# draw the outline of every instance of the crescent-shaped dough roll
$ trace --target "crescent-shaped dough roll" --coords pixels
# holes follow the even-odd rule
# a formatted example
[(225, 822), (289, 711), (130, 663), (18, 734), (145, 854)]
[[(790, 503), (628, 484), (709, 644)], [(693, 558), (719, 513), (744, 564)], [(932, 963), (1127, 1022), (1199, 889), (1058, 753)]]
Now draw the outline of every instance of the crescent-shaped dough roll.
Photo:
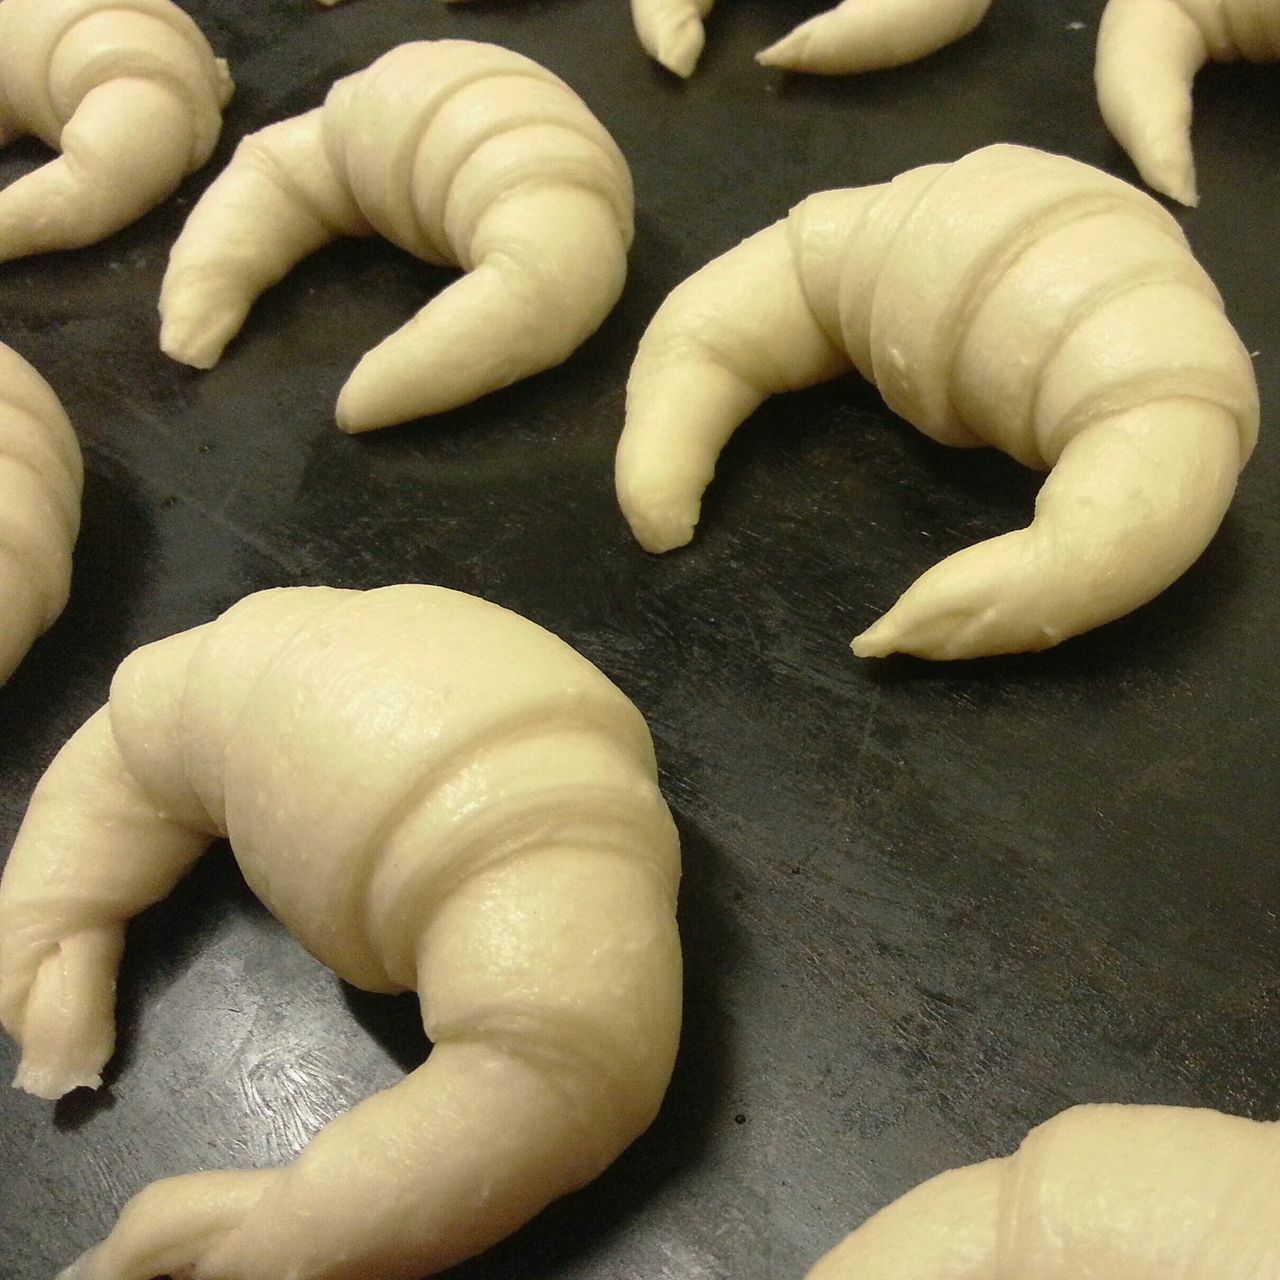
[(83, 466), (76, 435), (55, 393), (35, 369), (11, 349), (0, 342), (0, 684), (8, 679), (36, 638), (52, 624), (65, 608), (70, 590), (72, 553), (79, 529)]
[(757, 62), (794, 71), (827, 74), (848, 74), (898, 67), (927, 56), (975, 30), (985, 15), (992, 0), (844, 0), (838, 5), (800, 24), (789, 34), (756, 55)]
[(665, 551), (689, 542), (719, 453), (734, 430), (768, 395), (821, 382), (854, 368), (876, 384), (890, 408), (933, 439), (956, 446), (994, 445), (1028, 466), (1050, 470), (1029, 527), (960, 551), (923, 575), (887, 614), (853, 642), (862, 657), (901, 651), (932, 658), (958, 658), (1042, 648), (1119, 616), (1152, 598), (1192, 564), (1217, 530), (1257, 436), (1259, 408), (1251, 362), (1173, 218), (1137, 189), (1074, 160), (1002, 144), (975, 152), (952, 164), (913, 169), (886, 185), (816, 194), (682, 283), (663, 304), (642, 339), (628, 383), (626, 424), (617, 450), (618, 500), (637, 538), (650, 551)]
[(250, 135), (194, 208), (172, 252), (161, 293), (162, 347), (173, 358), (204, 369), (215, 363), (256, 297), (306, 255), (338, 236), (378, 233), (426, 262), (459, 266), (467, 273), (363, 358), (339, 395), (337, 423), (354, 433), (449, 409), (561, 362), (597, 328), (621, 294), (633, 229), (633, 192), (628, 166), (609, 134), (568, 86), (535, 62), (494, 45), (446, 40), (404, 44), (333, 86), (322, 107)]
[(1276, 1208), (1280, 1195), (1280, 1123), (1252, 1121), (1205, 1109), (1126, 1105), (1088, 1105), (1071, 1108), (1032, 1130), (1015, 1154), (937, 1175), (880, 1211), (815, 1265), (806, 1280), (1178, 1280), (1263, 1280), (1280, 1275), (1280, 1240)]
[(221, 130), (221, 111), (234, 89), (225, 61), (216, 58), (196, 24), (170, 0), (4, 0), (0, 5), (0, 143), (31, 134), (63, 154), (0, 191), (0, 260), (93, 244), (137, 219), (172, 194), (184, 177), (208, 161)]
[(1280, 4), (1275, 0), (1109, 0), (1101, 19), (1096, 53), (1095, 78), (1100, 108), (1109, 130), (1131, 158), (1146, 184), (1188, 206), (1198, 203), (1191, 139), (1192, 88), (1195, 75), (1207, 60), (1265, 62), (1280, 59)]
[(287, 1276), (348, 1280), (417, 1280), (485, 1249), (558, 1197), (589, 1182), (652, 1122), (672, 1072), (681, 1012), (681, 959), (674, 912), (680, 859), (676, 831), (658, 787), (652, 743), (641, 715), (619, 690), (568, 645), (518, 615), (459, 592), (412, 584), (364, 592), (298, 587), (252, 594), (213, 622), (139, 649), (119, 667), (108, 703), (70, 739), (39, 784), (0, 883), (0, 1020), (24, 1048), (16, 1084), (49, 1098), (97, 1080), (113, 1045), (113, 983), (127, 918), (165, 895), (213, 837), (227, 835), (250, 888), (308, 949), (347, 981), (376, 993), (417, 989), (432, 1050), (422, 1067), (326, 1126), (293, 1164), (279, 1169), (191, 1175), (154, 1183), (129, 1202), (110, 1236), (65, 1273), (76, 1280), (146, 1280), (164, 1274), (271, 1280)]

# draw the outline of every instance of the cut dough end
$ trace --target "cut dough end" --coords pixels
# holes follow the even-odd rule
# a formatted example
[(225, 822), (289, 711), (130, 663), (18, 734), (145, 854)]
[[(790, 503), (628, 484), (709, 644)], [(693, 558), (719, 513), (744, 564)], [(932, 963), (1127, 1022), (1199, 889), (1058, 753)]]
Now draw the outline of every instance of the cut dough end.
[(79, 1088), (99, 1089), (103, 1083), (100, 1073), (67, 1075), (53, 1069), (45, 1069), (28, 1064), (24, 1057), (12, 1081), (12, 1087), (47, 1101), (55, 1101)]

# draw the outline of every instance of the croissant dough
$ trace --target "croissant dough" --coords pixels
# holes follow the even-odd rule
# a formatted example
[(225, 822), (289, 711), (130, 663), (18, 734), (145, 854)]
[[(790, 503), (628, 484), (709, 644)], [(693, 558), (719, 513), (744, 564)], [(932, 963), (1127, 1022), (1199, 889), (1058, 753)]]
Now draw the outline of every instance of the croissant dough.
[(1070, 1280), (1259, 1280), (1280, 1275), (1280, 1234), (1276, 1230), (1276, 1204), (1280, 1189), (1280, 1124), (1249, 1121), (1210, 1110), (1159, 1106), (1092, 1105), (1070, 1108), (1032, 1131), (1015, 1154), (942, 1174), (917, 1187), (870, 1219), (809, 1271), (808, 1280)]
[(1099, 103), (1107, 126), (1132, 159), (1148, 186), (1189, 206), (1198, 201), (1191, 143), (1192, 85), (1197, 72), (1207, 60), (1267, 62), (1280, 59), (1280, 4), (1273, 0), (1109, 0), (1100, 23), (1095, 70)]
[(333, 86), (322, 107), (250, 135), (194, 208), (172, 252), (161, 290), (162, 348), (175, 359), (204, 369), (215, 363), (256, 297), (305, 256), (340, 235), (380, 234), (426, 262), (459, 266), (467, 273), (361, 360), (338, 398), (337, 422), (346, 431), (363, 431), (443, 411), (561, 362), (597, 328), (621, 294), (632, 235), (634, 199), (629, 169), (611, 137), (568, 86), (532, 60), (491, 44), (446, 40), (404, 44)]
[(112, 1048), (113, 983), (127, 918), (167, 893), (211, 839), (227, 834), (250, 887), (310, 951), (350, 983), (375, 992), (417, 988), (433, 1049), (425, 1065), (324, 1128), (293, 1165), (274, 1170), (190, 1175), (155, 1183), (133, 1199), (108, 1238), (65, 1273), (76, 1280), (145, 1280), (166, 1273), (252, 1280), (323, 1276), (328, 1280), (413, 1280), (485, 1249), (557, 1197), (591, 1180), (651, 1123), (671, 1075), (681, 1016), (680, 950), (674, 915), (680, 856), (675, 828), (658, 789), (652, 744), (642, 717), (618, 689), (565, 643), (513, 613), (461, 593), (411, 584), (364, 592), (298, 587), (252, 594), (213, 622), (137, 650), (117, 671), (109, 702), (70, 739), (37, 788), (0, 884), (0, 1020), (24, 1048), (16, 1084), (48, 1097), (97, 1081)]
[(958, 446), (994, 445), (1031, 467), (1050, 469), (1030, 527), (958, 552), (922, 576), (886, 615), (853, 642), (863, 657), (903, 651), (931, 658), (960, 658), (1046, 647), (1142, 605), (1180, 575), (1204, 549), (1222, 520), (1259, 429), (1257, 390), (1250, 358), (1223, 313), (1219, 295), (1190, 252), (1176, 222), (1149, 196), (1084, 164), (1026, 148), (1000, 144), (950, 163), (912, 170), (882, 186), (819, 193), (695, 274), (668, 297), (643, 336), (631, 372), (616, 469), (619, 502), (639, 542), (653, 552), (689, 542), (719, 452), (737, 426), (770, 394), (818, 383), (854, 368), (876, 384), (891, 409), (937, 441)]
[(76, 435), (55, 393), (31, 365), (10, 348), (0, 342), (0, 684), (7, 680), (35, 640), (64, 610), (70, 591), (72, 553), (79, 529), (83, 466)]
[(926, 56), (972, 32), (985, 16), (992, 0), (843, 0), (837, 6), (803, 23), (775, 44), (757, 54), (757, 62), (790, 70), (828, 74), (847, 74), (898, 67)]
[(126, 226), (169, 196), (185, 176), (206, 164), (219, 138), (222, 109), (234, 89), (225, 61), (216, 58), (196, 24), (170, 0), (1, 0), (0, 5), (0, 144), (32, 134), (63, 155), (0, 190), (0, 260), (92, 244)]

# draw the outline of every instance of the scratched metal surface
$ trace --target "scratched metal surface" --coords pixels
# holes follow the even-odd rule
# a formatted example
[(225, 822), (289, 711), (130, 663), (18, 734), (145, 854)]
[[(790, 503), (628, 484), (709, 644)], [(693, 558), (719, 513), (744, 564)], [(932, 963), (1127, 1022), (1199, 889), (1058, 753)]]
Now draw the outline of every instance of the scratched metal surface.
[[(696, 78), (682, 85), (646, 63), (619, 0), (553, 0), (450, 10), (424, 0), (359, 0), (327, 13), (302, 0), (189, 0), (239, 82), (216, 160), (165, 207), (98, 248), (0, 267), (0, 335), (38, 365), (64, 398), (87, 451), (85, 518), (70, 609), (0, 695), (0, 849), (8, 847), (33, 783), (57, 747), (104, 697), (113, 667), (135, 645), (208, 618), (247, 591), (279, 584), (433, 581), (486, 595), (559, 631), (622, 685), (649, 717), (684, 840), (687, 1027), (678, 1071), (660, 1121), (608, 1174), (457, 1275), (474, 1280), (792, 1278), (875, 1207), (942, 1167), (1010, 1149), (1031, 1124), (1083, 1099), (1205, 1104), (1262, 1118), (1280, 1116), (1280, 916), (1276, 563), (1280, 560), (1280, 237), (1280, 69), (1211, 69), (1199, 81), (1196, 139), (1205, 202), (1180, 216), (1252, 351), (1268, 410), (1263, 441), (1221, 535), (1185, 579), (1136, 615), (1043, 656), (952, 666), (858, 663), (845, 642), (941, 554), (1025, 520), (1037, 481), (1003, 458), (936, 448), (901, 426), (856, 379), (770, 403), (729, 447), (694, 546), (664, 559), (644, 556), (628, 539), (610, 488), (628, 355), (662, 295), (695, 268), (814, 189), (872, 181), (1000, 139), (1040, 144), (1130, 175), (1095, 114), (1089, 80), (1097, 0), (999, 0), (981, 33), (916, 67), (857, 80), (788, 79), (756, 69), (749, 57), (812, 6), (725, 1)], [(329, 82), (407, 37), (496, 39), (545, 62), (586, 96), (631, 159), (640, 196), (628, 293), (599, 335), (564, 367), (436, 421), (351, 440), (330, 424), (335, 392), (356, 358), (447, 279), (374, 242), (325, 250), (262, 301), (220, 367), (199, 375), (160, 357), (153, 309), (167, 249), (192, 201), (246, 130), (317, 103)], [(124, 1197), (158, 1175), (287, 1159), (322, 1122), (417, 1061), (424, 1048), (412, 1004), (353, 992), (308, 958), (248, 895), (223, 848), (132, 929), (120, 989), (121, 1046), (104, 1091), (53, 1106), (7, 1091), (0, 1099), (0, 1276), (44, 1280), (106, 1230)], [(0, 159), (0, 181), (42, 158), (20, 145)]]

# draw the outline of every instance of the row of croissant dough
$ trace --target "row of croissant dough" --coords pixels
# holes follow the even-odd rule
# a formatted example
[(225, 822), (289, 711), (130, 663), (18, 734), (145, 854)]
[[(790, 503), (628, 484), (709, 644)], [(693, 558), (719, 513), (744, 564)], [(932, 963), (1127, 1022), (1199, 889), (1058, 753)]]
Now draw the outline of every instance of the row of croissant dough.
[[(143, 1280), (161, 1273), (212, 1280), (408, 1280), (475, 1254), (602, 1169), (649, 1124), (667, 1087), (679, 1029), (680, 957), (673, 912), (680, 857), (643, 720), (616, 687), (560, 641), (496, 606), (435, 588), (406, 586), (365, 593), (287, 588), (250, 597), (213, 622), (139, 651), (119, 669), (107, 706), (75, 735), (41, 781), (0, 883), (0, 1020), (24, 1048), (18, 1083), (45, 1096), (95, 1082), (112, 1051), (114, 982), (126, 919), (165, 893), (213, 837), (228, 835), (250, 885), (311, 951), (349, 981), (371, 990), (418, 989), (433, 1052), (424, 1066), (328, 1126), (290, 1167), (163, 1180), (134, 1198), (107, 1239), (68, 1270), (68, 1280)], [(939, 656), (1045, 645), (1134, 606), (1181, 572), (1216, 529), (1258, 428), (1251, 365), (1175, 223), (1147, 196), (1084, 165), (1018, 147), (993, 147), (874, 188), (821, 193), (685, 282), (656, 316), (637, 354), (618, 465), (619, 499), (642, 544), (659, 551), (689, 539), (718, 449), (765, 395), (858, 368), (896, 411), (944, 443), (996, 445), (1051, 474), (1031, 527), (944, 561), (857, 643), (865, 654), (905, 647)], [(174, 252), (162, 299), (165, 349), (211, 363), (259, 292), (332, 235), (379, 232), (416, 254), (469, 272), (426, 309), (406, 338), (372, 352), (344, 391), (339, 415), (353, 428), (447, 407), (562, 358), (599, 323), (621, 290), (631, 227), (631, 178), (609, 136), (565, 85), (526, 59), (485, 45), (409, 44), (335, 86), (322, 108), (249, 137), (197, 207)], [(1007, 1276), (1228, 1280), (1280, 1271), (1271, 1213), (1280, 1167), (1278, 1126), (1168, 1107), (1076, 1108), (1034, 1132), (1016, 1156), (941, 1176), (884, 1211), (816, 1266), (822, 1280)], [(71, 101), (66, 124), (48, 130), (72, 163), (41, 170), (42, 216), (15, 219), (26, 236), (60, 234), (84, 206), (77, 175), (120, 171), (153, 194), (164, 181), (151, 165), (213, 147), (216, 109), (194, 131), (172, 111), (201, 82), (223, 101), (231, 82), (188, 21), (162, 0), (115, 7), (2, 0), (0, 48), (53, 49), (70, 79), (41, 100), (32, 81), (1, 81), (8, 114), (37, 122)], [(3, 541), (4, 674), (65, 602), (81, 476), (75, 437), (50, 388), (12, 352), (1, 349)], [(519, 318), (550, 309), (565, 322), (554, 353)], [(428, 359), (445, 384), (444, 403), (423, 405), (413, 366)], [(156, 133), (145, 156), (128, 146), (142, 128)], [(421, 95), (412, 127), (402, 121), (407, 92)], [(181, 60), (157, 71), (156, 40)], [(388, 740), (385, 708), (402, 710)]]
[[(1095, 80), (1102, 117), (1151, 187), (1186, 204), (1196, 204), (1196, 187), (1190, 140), (1191, 84), (1197, 70), (1208, 60), (1272, 61), (1280, 57), (1280, 15), (1273, 0), (1107, 0), (1098, 35)], [(985, 16), (992, 0), (843, 0), (756, 55), (759, 63), (799, 72), (850, 74), (897, 67), (926, 56), (972, 32)], [(681, 76), (691, 75), (704, 45), (703, 21), (715, 0), (631, 0), (636, 31), (645, 50), (662, 65)]]
[[(1220, 524), (1257, 435), (1259, 411), (1252, 365), (1172, 216), (1133, 187), (1074, 160), (1003, 144), (869, 188), (818, 193), (675, 289), (644, 334), (631, 373), (615, 475), (620, 505), (640, 544), (658, 553), (690, 541), (717, 457), (733, 431), (767, 396), (857, 370), (877, 384), (890, 408), (940, 443), (994, 446), (1049, 474), (1030, 526), (957, 553), (927, 572), (853, 646), (864, 657), (900, 651), (940, 660), (1043, 648), (1130, 611), (1164, 589), (1200, 554)], [(338, 397), (338, 423), (355, 432), (444, 410), (562, 361), (602, 322), (622, 291), (633, 228), (632, 176), (613, 139), (570, 88), (535, 62), (494, 45), (439, 40), (401, 45), (333, 86), (321, 106), (248, 136), (195, 206), (171, 253), (160, 296), (162, 348), (198, 368), (214, 364), (258, 295), (305, 256), (336, 236), (380, 234), (424, 261), (461, 266), (466, 273), (361, 360)], [(211, 150), (231, 79), (188, 17), (166, 0), (103, 7), (99, 0), (0, 1), (0, 106), (12, 122), (62, 145), (63, 156), (0, 192), (0, 242), (22, 252), (84, 241), (86, 208), (96, 213), (95, 236), (134, 212), (139, 192), (157, 197)], [(16, 600), (0, 637), (0, 675), (6, 675), (65, 602), (78, 477), (65, 445), (33, 444), (33, 418), (20, 404), (5, 479), (16, 492), (1, 572)]]
[[(0, 195), (0, 259), (92, 243), (128, 223), (169, 195), (185, 175), (207, 163), (233, 86), (225, 62), (215, 57), (194, 23), (168, 0), (5, 0), (0, 7), (0, 142), (33, 133), (68, 157)], [(1196, 203), (1196, 186), (1190, 136), (1193, 78), (1205, 61), (1280, 59), (1280, 14), (1273, 0), (1108, 0), (1100, 25), (1095, 80), (1103, 118), (1150, 186), (1185, 203)], [(809, 21), (760, 55), (760, 61), (799, 70), (848, 73), (897, 66), (926, 55), (972, 30), (983, 18), (991, 0), (848, 0)], [(648, 52), (679, 74), (690, 74), (703, 43), (702, 20), (712, 0), (634, 0), (637, 27)]]

